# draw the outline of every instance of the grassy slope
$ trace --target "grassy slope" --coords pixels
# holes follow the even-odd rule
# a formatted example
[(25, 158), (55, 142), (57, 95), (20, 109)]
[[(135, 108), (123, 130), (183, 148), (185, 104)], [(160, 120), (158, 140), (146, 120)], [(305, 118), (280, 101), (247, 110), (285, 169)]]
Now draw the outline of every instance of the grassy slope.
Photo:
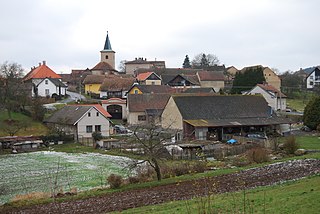
[[(12, 119), (20, 121), (26, 121), (31, 124), (25, 129), (21, 129), (16, 135), (18, 136), (35, 135), (42, 135), (46, 134), (47, 130), (47, 129), (42, 123), (34, 121), (29, 117), (20, 113), (12, 112)], [(6, 120), (9, 118), (7, 112), (5, 111), (0, 111), (0, 121)], [(8, 132), (7, 134), (4, 130), (3, 131), (0, 127), (0, 136), (8, 136)]]
[[(12, 119), (15, 120), (21, 121), (25, 121), (29, 124), (31, 124), (25, 129), (21, 129), (16, 135), (18, 136), (35, 135), (42, 135), (46, 134), (47, 130), (47, 129), (42, 123), (34, 121), (29, 117), (20, 113), (17, 113), (13, 112), (12, 115)], [(8, 136), (8, 135), (1, 127), (3, 127), (2, 125), (3, 121), (8, 119), (8, 115), (6, 111), (0, 111), (0, 131), (0, 136)]]
[[(205, 206), (208, 213), (243, 213), (244, 205), (247, 213), (318, 213), (320, 209), (320, 176), (315, 176), (310, 178), (306, 178), (298, 181), (285, 183), (285, 184), (259, 188), (245, 192), (228, 193), (207, 197), (185, 201), (176, 201), (154, 206), (149, 206), (126, 210), (121, 213), (205, 213), (203, 210)], [(210, 202), (210, 208), (207, 207)], [(245, 195), (246, 200), (243, 199)]]

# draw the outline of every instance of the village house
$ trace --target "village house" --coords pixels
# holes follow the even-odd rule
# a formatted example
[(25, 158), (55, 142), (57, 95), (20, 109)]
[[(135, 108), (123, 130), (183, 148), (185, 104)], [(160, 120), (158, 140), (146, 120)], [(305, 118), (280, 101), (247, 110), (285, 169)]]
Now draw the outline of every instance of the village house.
[(153, 124), (160, 125), (161, 114), (166, 104), (170, 97), (170, 94), (166, 94), (152, 93), (150, 94), (128, 94), (127, 101), (127, 121), (129, 125), (142, 125)]
[(88, 104), (86, 105), (68, 105), (57, 111), (50, 117), (44, 121), (46, 124), (51, 125), (63, 131), (67, 134), (72, 134), (77, 142), (89, 140), (89, 142), (92, 138), (92, 132), (100, 132), (103, 136), (108, 137), (110, 133), (110, 119), (111, 115), (99, 104)]
[(109, 76), (105, 78), (104, 78), (103, 82), (100, 87), (99, 90), (100, 94), (100, 98), (105, 98), (103, 99), (110, 98), (121, 98), (125, 99), (129, 90), (135, 82), (135, 78), (131, 77), (113, 76)]
[(306, 85), (307, 89), (312, 89), (316, 86), (320, 86), (320, 66), (316, 67), (311, 68), (313, 69), (309, 69), (309, 73), (306, 77)]
[(126, 120), (127, 118), (127, 110), (126, 99), (118, 98), (110, 98), (106, 100), (102, 100), (101, 103), (102, 107), (112, 116), (112, 119), (119, 119)]
[(166, 105), (161, 116), (161, 124), (164, 129), (172, 129), (177, 131), (176, 139), (179, 140), (185, 138), (201, 140), (205, 140), (210, 138), (216, 140), (224, 140), (233, 135), (240, 135), (245, 136), (246, 133), (255, 132), (280, 131), (280, 124), (287, 124), (288, 121), (278, 117), (272, 113), (272, 111), (263, 97), (257, 96), (229, 96), (191, 95), (189, 96), (173, 95), (169, 100)]
[(82, 83), (84, 86), (85, 94), (90, 95), (92, 95), (98, 97), (100, 96), (100, 88), (103, 82), (106, 77), (105, 75), (87, 75), (83, 81)]
[(138, 83), (141, 85), (161, 85), (161, 77), (159, 77), (156, 73), (152, 72), (145, 72), (147, 73), (142, 73), (138, 74), (136, 78)]
[(198, 77), (200, 83), (200, 87), (203, 88), (212, 88), (216, 91), (214, 92), (218, 92), (224, 88), (225, 77), (224, 77), (223, 73), (219, 72), (211, 71), (198, 71), (196, 74)]
[(32, 84), (32, 89), (29, 93), (34, 97), (40, 96), (41, 97), (61, 97), (66, 95), (67, 86), (61, 81), (62, 77), (56, 73), (46, 65), (46, 61), (43, 61), (43, 64), (39, 63), (39, 65), (40, 66), (31, 68), (31, 71), (23, 78), (23, 82)]
[(279, 111), (286, 110), (286, 100), (287, 96), (277, 89), (270, 85), (265, 83), (266, 84), (257, 84), (255, 87), (248, 91), (243, 94), (248, 95), (255, 95), (259, 94), (263, 96), (267, 102), (270, 107), (275, 111)]
[(143, 85), (135, 84), (129, 89), (128, 94), (139, 94), (156, 93), (172, 93), (176, 91), (175, 89), (167, 85)]
[(156, 61), (158, 60), (152, 61), (147, 61), (147, 59), (145, 58), (141, 58), (141, 57), (139, 58), (135, 58), (135, 60), (131, 61), (129, 61), (125, 62), (125, 73), (127, 74), (131, 74), (133, 75), (137, 69), (146, 69), (155, 68), (160, 69), (165, 68), (165, 61)]

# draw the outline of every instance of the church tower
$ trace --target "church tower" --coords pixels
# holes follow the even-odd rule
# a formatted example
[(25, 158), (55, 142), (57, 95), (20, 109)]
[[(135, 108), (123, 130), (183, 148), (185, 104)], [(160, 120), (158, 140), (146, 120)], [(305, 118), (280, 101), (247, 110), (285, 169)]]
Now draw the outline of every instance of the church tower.
[(100, 50), (101, 56), (101, 62), (106, 62), (110, 65), (111, 65), (114, 70), (115, 68), (115, 51), (112, 50), (111, 45), (108, 34), (108, 31), (107, 34), (105, 42), (104, 48), (101, 52)]

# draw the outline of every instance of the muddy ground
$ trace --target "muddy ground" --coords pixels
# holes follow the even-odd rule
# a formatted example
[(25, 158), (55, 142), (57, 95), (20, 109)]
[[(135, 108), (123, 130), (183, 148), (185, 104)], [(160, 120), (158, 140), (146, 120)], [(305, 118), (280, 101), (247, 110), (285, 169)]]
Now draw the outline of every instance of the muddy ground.
[(119, 211), (136, 207), (158, 204), (176, 200), (185, 200), (201, 196), (205, 196), (209, 193), (219, 193), (230, 192), (262, 186), (270, 185), (290, 180), (298, 179), (304, 177), (320, 173), (320, 160), (307, 159), (309, 160), (299, 160), (273, 164), (267, 166), (241, 171), (237, 173), (199, 179), (161, 186), (113, 193), (102, 196), (78, 200), (59, 203), (53, 203), (28, 207), (20, 209), (13, 209), (5, 211), (4, 213), (60, 213), (104, 213), (112, 211)]

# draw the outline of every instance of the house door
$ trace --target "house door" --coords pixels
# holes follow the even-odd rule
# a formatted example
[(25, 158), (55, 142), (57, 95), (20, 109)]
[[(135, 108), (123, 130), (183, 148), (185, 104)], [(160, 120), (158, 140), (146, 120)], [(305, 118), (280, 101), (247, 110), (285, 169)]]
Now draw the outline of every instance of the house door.
[(122, 119), (122, 106), (118, 105), (110, 105), (108, 107), (107, 105), (107, 110), (111, 115), (113, 120), (114, 119)]

